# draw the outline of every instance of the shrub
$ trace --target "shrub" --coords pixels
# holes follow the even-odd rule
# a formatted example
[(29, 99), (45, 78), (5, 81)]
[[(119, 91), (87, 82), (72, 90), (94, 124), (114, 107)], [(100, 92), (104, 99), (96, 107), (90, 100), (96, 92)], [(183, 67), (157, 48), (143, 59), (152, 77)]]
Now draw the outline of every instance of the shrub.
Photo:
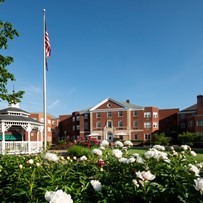
[[(65, 158), (52, 153), (43, 153), (36, 155), (17, 156), (11, 155), (0, 155), (0, 202), (4, 203), (15, 202), (45, 202), (55, 198), (68, 202), (81, 203), (85, 202), (92, 203), (114, 203), (118, 202), (127, 203), (142, 203), (149, 202), (154, 203), (161, 202), (165, 203), (174, 202), (201, 203), (203, 195), (203, 163), (196, 161), (195, 157), (196, 153), (192, 151), (190, 147), (183, 145), (178, 153), (171, 147), (167, 152), (164, 146), (156, 145), (151, 148), (142, 155), (136, 154), (129, 154), (126, 146), (122, 148), (111, 149), (107, 145), (103, 145), (103, 151), (100, 149), (90, 149), (79, 146), (73, 146), (80, 148), (79, 152), (83, 155), (77, 159), (69, 157)], [(87, 158), (84, 153), (83, 149), (86, 149), (92, 155)]]
[(68, 150), (68, 155), (69, 155), (80, 157), (84, 155), (87, 156), (91, 155), (90, 154), (90, 149), (87, 148), (82, 146), (77, 145), (70, 147)]
[(88, 137), (90, 138), (78, 138), (78, 139), (76, 143), (76, 145), (84, 146), (85, 147), (90, 148), (94, 147), (98, 147), (100, 143), (100, 141), (95, 138), (94, 138)]

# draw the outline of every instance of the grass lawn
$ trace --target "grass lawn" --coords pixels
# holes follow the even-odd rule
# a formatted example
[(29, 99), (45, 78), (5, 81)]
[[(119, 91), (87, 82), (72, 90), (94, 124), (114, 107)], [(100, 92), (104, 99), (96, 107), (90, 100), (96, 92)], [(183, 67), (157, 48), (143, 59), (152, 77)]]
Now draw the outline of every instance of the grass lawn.
[[(203, 162), (203, 149), (194, 149), (193, 152), (194, 150), (197, 154), (198, 155), (194, 158), (199, 162)], [(145, 153), (147, 149), (141, 148), (133, 148), (129, 150), (129, 152), (130, 154), (137, 153), (141, 155)]]

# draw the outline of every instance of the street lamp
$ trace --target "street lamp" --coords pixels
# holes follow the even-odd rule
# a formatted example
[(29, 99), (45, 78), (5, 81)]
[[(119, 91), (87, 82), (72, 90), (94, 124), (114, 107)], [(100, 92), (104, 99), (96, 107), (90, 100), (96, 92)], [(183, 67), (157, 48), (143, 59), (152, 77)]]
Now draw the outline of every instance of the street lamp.
[(66, 135), (66, 133), (68, 132), (64, 131), (65, 137), (65, 144), (67, 140)]

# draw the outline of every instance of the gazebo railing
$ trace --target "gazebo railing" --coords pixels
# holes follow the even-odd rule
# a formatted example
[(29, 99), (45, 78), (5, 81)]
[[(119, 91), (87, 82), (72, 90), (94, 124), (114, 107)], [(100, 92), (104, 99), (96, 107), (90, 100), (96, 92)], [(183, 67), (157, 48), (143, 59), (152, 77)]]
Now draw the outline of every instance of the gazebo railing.
[(3, 153), (2, 150), (2, 142), (0, 142), (0, 154), (23, 154), (38, 153), (42, 151), (43, 149), (43, 142), (41, 141), (29, 141), (31, 142), (25, 141), (5, 141), (5, 149)]

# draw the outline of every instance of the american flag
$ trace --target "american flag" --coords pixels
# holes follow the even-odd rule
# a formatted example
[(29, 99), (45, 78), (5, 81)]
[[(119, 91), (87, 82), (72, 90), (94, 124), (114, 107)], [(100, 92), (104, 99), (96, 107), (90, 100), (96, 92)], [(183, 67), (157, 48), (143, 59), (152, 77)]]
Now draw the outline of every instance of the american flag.
[(49, 39), (48, 33), (46, 29), (46, 24), (45, 26), (45, 51), (46, 57), (50, 57), (51, 53), (51, 47)]

